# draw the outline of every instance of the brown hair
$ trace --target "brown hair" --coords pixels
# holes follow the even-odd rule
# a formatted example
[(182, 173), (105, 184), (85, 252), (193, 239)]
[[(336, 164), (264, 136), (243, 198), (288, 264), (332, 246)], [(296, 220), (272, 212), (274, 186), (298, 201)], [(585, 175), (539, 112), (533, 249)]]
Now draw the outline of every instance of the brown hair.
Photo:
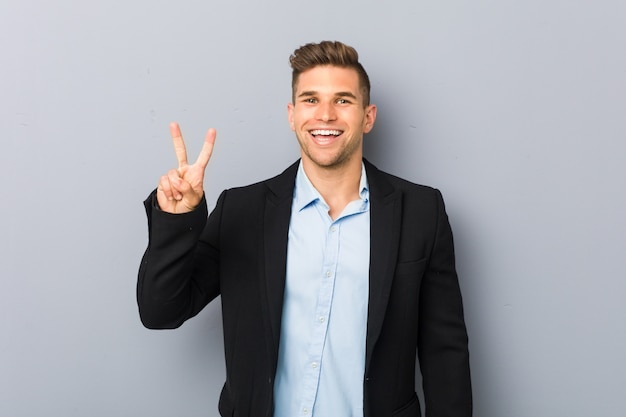
[(319, 43), (309, 43), (295, 50), (289, 59), (292, 70), (292, 91), (294, 101), (295, 99), (295, 93), (299, 75), (303, 72), (318, 66), (334, 66), (353, 69), (358, 73), (361, 91), (363, 95), (364, 106), (369, 105), (370, 95), (370, 83), (369, 78), (363, 66), (359, 63), (357, 51), (352, 47), (337, 41), (323, 41)]

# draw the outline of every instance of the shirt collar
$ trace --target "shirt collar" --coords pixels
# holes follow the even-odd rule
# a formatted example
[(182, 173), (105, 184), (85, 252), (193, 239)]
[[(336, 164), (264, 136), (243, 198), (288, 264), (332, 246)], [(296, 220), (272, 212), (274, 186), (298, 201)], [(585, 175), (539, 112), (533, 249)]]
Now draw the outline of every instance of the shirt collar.
[[(302, 162), (300, 161), (296, 177), (294, 193), (294, 206), (299, 212), (306, 207), (319, 201), (326, 205), (326, 203), (323, 198), (311, 183), (304, 170)], [(369, 189), (365, 167), (363, 163), (362, 164), (360, 182), (359, 187), (360, 193), (360, 199), (365, 203), (367, 203), (369, 199)]]

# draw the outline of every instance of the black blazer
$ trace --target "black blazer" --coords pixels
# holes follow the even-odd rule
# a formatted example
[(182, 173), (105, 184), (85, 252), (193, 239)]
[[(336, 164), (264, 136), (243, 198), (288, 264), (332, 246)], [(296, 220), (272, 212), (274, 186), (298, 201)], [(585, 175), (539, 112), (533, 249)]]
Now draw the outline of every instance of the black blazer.
[[(293, 192), (298, 163), (274, 178), (249, 186), (223, 191), (208, 219), (205, 201), (193, 212), (182, 215), (168, 214), (157, 209), (154, 194), (145, 201), (149, 227), (149, 243), (140, 267), (137, 292), (141, 320), (147, 328), (175, 328), (197, 313), (214, 298), (221, 294), (227, 379), (220, 397), (219, 408), (221, 416), (271, 417), (273, 413), (273, 385), (277, 363), (286, 268), (287, 240)], [(364, 410), (366, 417), (421, 417), (420, 405), (415, 392), (416, 350), (422, 374), (427, 417), (470, 417), (472, 412), (468, 349), (461, 297), (455, 266), (452, 235), (441, 195), (438, 190), (414, 184), (382, 172), (365, 161), (370, 191), (371, 224), (369, 297), (364, 384)]]

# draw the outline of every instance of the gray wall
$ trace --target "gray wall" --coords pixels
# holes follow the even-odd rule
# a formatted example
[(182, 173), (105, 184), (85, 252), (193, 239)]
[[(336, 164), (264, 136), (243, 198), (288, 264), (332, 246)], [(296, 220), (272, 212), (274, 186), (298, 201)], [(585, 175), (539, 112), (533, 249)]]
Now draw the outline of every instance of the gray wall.
[(471, 343), (476, 417), (620, 417), (626, 415), (626, 323), (624, 255), (626, 247), (626, 122), (626, 3), (621, 0), (465, 1), (223, 1), (2, 1), (0, 8), (0, 104), (2, 185), (0, 259), (0, 416), (19, 416), (214, 416), (224, 373), (219, 306), (216, 302), (177, 331), (148, 331), (140, 325), (135, 302), (136, 272), (148, 235), (141, 201), (156, 184), (159, 175), (176, 163), (168, 133), (168, 122), (180, 121), (192, 155), (197, 155), (206, 127), (217, 127), (219, 139), (208, 171), (208, 198), (212, 203), (221, 189), (255, 181), (277, 173), (299, 155), (286, 119), (286, 104), (290, 99), (288, 56), (301, 43), (337, 38), (357, 47), (373, 81), (373, 101), (379, 105), (379, 123), (367, 138), (366, 155), (381, 168), (443, 190), (454, 231)]

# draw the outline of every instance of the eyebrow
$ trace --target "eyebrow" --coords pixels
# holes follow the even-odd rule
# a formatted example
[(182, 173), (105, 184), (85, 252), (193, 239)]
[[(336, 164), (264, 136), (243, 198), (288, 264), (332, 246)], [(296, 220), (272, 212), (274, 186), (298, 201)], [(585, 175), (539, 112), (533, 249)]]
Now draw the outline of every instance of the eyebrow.
[[(333, 95), (336, 97), (348, 97), (357, 100), (357, 97), (352, 93), (348, 91), (341, 91), (343, 92), (338, 92)], [(317, 91), (304, 91), (297, 96), (299, 98), (306, 97), (315, 96), (319, 94)]]

